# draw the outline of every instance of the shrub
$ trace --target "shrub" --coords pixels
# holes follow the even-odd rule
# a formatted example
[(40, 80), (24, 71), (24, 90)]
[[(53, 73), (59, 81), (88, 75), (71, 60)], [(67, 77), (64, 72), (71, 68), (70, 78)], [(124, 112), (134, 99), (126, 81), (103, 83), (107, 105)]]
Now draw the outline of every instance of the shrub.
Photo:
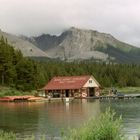
[(1, 130), (0, 131), (0, 140), (16, 140), (16, 135), (13, 133), (11, 132), (7, 133), (9, 132), (5, 132)]
[(95, 119), (91, 119), (90, 121), (80, 128), (76, 130), (77, 129), (70, 130), (70, 132), (66, 137), (65, 135), (64, 140), (123, 140), (124, 138), (121, 132), (122, 129), (121, 124), (121, 117), (119, 118), (115, 118), (115, 113), (109, 109), (105, 111), (106, 112), (100, 115), (99, 118)]

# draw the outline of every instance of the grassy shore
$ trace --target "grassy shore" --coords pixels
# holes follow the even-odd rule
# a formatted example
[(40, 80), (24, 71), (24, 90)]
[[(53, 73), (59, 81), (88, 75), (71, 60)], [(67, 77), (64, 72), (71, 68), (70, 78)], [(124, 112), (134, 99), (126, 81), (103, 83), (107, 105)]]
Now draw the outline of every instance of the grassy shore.
[(118, 92), (127, 93), (140, 93), (140, 87), (124, 87), (120, 88), (117, 88)]
[[(126, 93), (124, 94), (135, 93), (140, 93), (140, 87), (116, 87), (114, 88), (118, 91), (116, 92)], [(101, 90), (101, 94), (104, 95), (108, 95), (110, 90), (113, 88), (110, 87), (108, 88), (103, 88), (105, 89)]]
[(20, 91), (14, 88), (8, 87), (0, 86), (0, 97), (9, 96), (15, 96), (28, 95), (33, 95), (37, 92), (36, 91), (32, 91), (26, 92)]

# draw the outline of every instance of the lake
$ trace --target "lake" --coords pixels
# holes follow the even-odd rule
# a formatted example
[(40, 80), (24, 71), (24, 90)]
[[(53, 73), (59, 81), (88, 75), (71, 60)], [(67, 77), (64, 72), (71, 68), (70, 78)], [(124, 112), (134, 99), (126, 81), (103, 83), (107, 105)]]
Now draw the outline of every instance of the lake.
[(95, 100), (88, 100), (85, 99), (81, 100), (74, 100), (74, 101), (70, 103), (56, 102), (52, 103), (42, 102), (19, 102), (15, 103), (9, 102), (11, 103), (1, 102), (0, 105), (0, 129), (7, 131), (12, 131), (16, 133), (19, 139), (26, 138), (24, 137), (31, 136), (33, 133), (35, 136), (39, 136), (43, 134), (47, 137), (52, 136), (59, 137), (61, 132), (67, 128), (72, 127), (70, 128), (75, 128), (79, 127), (92, 117), (97, 118), (100, 113), (105, 111), (105, 109), (109, 107), (109, 106), (116, 111), (117, 115), (117, 116), (122, 115), (123, 119), (123, 125), (124, 129), (123, 130), (126, 135), (137, 135), (138, 131), (140, 127), (140, 99), (136, 99), (114, 100), (101, 100), (103, 101)]

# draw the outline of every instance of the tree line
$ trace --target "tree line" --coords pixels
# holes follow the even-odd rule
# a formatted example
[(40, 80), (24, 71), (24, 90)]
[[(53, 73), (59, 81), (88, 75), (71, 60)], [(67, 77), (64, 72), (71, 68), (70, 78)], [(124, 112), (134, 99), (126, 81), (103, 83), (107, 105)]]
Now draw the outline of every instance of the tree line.
[(114, 86), (121, 87), (135, 86), (139, 87), (140, 85), (140, 65), (134, 64), (114, 64), (98, 63), (87, 61), (83, 62), (73, 62), (69, 63), (63, 62), (48, 62), (43, 64), (45, 68), (47, 75), (47, 80), (50, 79), (55, 76), (59, 76), (84, 75), (93, 75), (101, 85), (103, 87), (110, 87)]
[(43, 67), (37, 62), (33, 60), (28, 58), (24, 58), (20, 50), (16, 50), (12, 47), (14, 46), (9, 45), (6, 39), (3, 38), (5, 37), (1, 37), (0, 42), (0, 85), (5, 86), (9, 86), (14, 87), (21, 90), (25, 91), (26, 90), (31, 90), (36, 89), (43, 85), (45, 81), (46, 80), (44, 76), (41, 72)]
[(2, 37), (1, 36), (0, 43), (0, 85), (11, 86), (17, 89), (24, 90), (22, 91), (37, 89), (42, 88), (49, 80), (55, 76), (61, 76), (82, 75), (93, 75), (101, 85), (103, 87), (120, 86), (118, 87), (135, 86), (140, 86), (140, 65), (134, 64), (117, 64), (109, 63), (111, 64), (101, 63), (97, 63), (89, 61), (73, 62), (67, 62), (48, 60), (50, 61), (42, 62), (36, 61), (30, 58), (24, 58), (20, 50), (16, 50), (12, 47), (14, 46), (9, 45), (8, 41)]

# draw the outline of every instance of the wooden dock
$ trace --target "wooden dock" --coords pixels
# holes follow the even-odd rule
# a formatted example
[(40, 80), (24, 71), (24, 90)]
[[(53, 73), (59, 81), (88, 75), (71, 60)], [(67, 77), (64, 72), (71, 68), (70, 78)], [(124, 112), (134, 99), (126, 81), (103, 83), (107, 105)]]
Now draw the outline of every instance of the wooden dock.
[(74, 98), (77, 99), (102, 99), (100, 100), (105, 99), (133, 99), (140, 98), (140, 93), (138, 94), (129, 94), (115, 95), (106, 95), (100, 96), (96, 97), (98, 96), (90, 97), (86, 97), (84, 98), (80, 97)]
[[(60, 101), (67, 102), (66, 98), (55, 98), (47, 99), (49, 98), (39, 97), (31, 96), (25, 95), (27, 96), (8, 96), (2, 97), (1, 96), (0, 101), (4, 102), (8, 102), (23, 101), (43, 101), (48, 102), (52, 101), (50, 102), (56, 101)], [(97, 99), (101, 100), (108, 99), (133, 99), (140, 98), (140, 93), (138, 94), (128, 94), (112, 95), (108, 96), (110, 95), (97, 96), (99, 97), (96, 96), (92, 97), (84, 97), (86, 98), (80, 97), (75, 97), (77, 98), (71, 97), (70, 96), (69, 101), (72, 101), (74, 99)]]
[(109, 96), (101, 96), (97, 98), (99, 99), (133, 99), (140, 98), (140, 94), (125, 94), (122, 96), (115, 95)]

